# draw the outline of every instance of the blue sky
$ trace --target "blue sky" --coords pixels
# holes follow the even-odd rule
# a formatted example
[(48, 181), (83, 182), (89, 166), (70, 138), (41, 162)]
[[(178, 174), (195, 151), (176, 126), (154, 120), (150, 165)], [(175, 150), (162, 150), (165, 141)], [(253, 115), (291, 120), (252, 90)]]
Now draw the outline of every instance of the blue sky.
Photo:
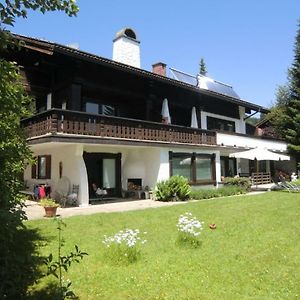
[(274, 100), (276, 87), (286, 82), (287, 69), (292, 64), (294, 43), (297, 29), (297, 21), (300, 17), (300, 0), (211, 0), (207, 1), (199, 0), (157, 0), (145, 1), (130, 0), (126, 1), (118, 0), (78, 0), (80, 10), (77, 17), (70, 18), (61, 13), (48, 13), (44, 15), (37, 13), (29, 13), (27, 20), (19, 19), (12, 30), (17, 33), (45, 39), (64, 44), (78, 43), (81, 50), (87, 51), (110, 59), (112, 55), (112, 41), (117, 31), (125, 27), (130, 27), (135, 30), (141, 43), (141, 60), (143, 69), (150, 70), (153, 63), (161, 61), (172, 67), (193, 74), (198, 73), (200, 57), (204, 57), (209, 76), (215, 79), (232, 85), (242, 99), (258, 104), (269, 107)]

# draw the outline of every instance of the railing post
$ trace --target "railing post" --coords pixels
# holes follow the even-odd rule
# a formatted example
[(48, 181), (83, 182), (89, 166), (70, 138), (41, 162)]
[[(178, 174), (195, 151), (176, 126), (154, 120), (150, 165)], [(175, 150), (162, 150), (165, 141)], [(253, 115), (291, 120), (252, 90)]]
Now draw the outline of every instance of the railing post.
[(58, 117), (56, 113), (52, 113), (54, 114), (50, 115), (51, 124), (50, 129), (50, 131), (53, 135), (53, 133), (57, 133), (58, 131)]

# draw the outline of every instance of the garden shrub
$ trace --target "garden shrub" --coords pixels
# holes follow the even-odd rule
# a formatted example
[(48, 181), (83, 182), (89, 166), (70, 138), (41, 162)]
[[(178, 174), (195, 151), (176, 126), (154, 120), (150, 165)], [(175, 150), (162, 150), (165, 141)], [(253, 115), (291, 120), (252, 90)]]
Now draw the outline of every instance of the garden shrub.
[(245, 188), (238, 186), (227, 186), (222, 188), (214, 189), (202, 189), (196, 190), (192, 189), (190, 196), (190, 198), (197, 200), (214, 198), (227, 196), (243, 194), (247, 192), (246, 191)]
[(155, 198), (156, 200), (168, 202), (169, 201), (173, 201), (174, 195), (173, 190), (172, 192), (170, 185), (169, 187), (168, 181), (161, 181), (157, 183), (155, 189)]
[(234, 178), (230, 177), (226, 177), (223, 182), (225, 186), (238, 186), (243, 188), (247, 191), (250, 191), (251, 185), (251, 180), (249, 178), (243, 177), (238, 177)]
[(190, 195), (191, 189), (187, 179), (182, 176), (176, 175), (171, 177), (167, 180), (157, 183), (155, 190), (155, 196), (156, 200), (163, 201), (184, 201), (188, 199)]

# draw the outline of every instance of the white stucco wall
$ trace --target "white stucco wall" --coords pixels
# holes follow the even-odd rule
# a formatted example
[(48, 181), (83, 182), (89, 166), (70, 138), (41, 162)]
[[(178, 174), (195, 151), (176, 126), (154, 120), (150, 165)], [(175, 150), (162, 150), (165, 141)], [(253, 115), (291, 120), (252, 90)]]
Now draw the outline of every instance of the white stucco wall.
[(229, 146), (246, 147), (253, 148), (259, 147), (264, 148), (275, 151), (286, 152), (287, 150), (287, 145), (285, 142), (277, 140), (273, 140), (265, 139), (257, 137), (241, 136), (231, 134), (221, 133), (217, 133), (217, 143), (218, 145)]
[(62, 176), (67, 177), (70, 181), (70, 187), (69, 191), (70, 193), (73, 185), (79, 185), (79, 190), (78, 201), (81, 206), (88, 205), (88, 191), (87, 178), (85, 164), (82, 157), (83, 150), (83, 146), (81, 144), (67, 145), (62, 145), (58, 143), (54, 144), (51, 143), (47, 144), (35, 145), (30, 148), (33, 150), (35, 156), (42, 155), (51, 155), (51, 179), (31, 179), (31, 166), (27, 167), (24, 174), (24, 178), (29, 186), (35, 183), (48, 183), (51, 187), (52, 192), (55, 192), (57, 183), (60, 179), (59, 174), (59, 163), (62, 162), (63, 166)]
[[(143, 151), (140, 149), (134, 149), (130, 150), (126, 150), (127, 154), (126, 157), (122, 156), (122, 164), (123, 170), (122, 174), (123, 182), (123, 188), (126, 188), (127, 184), (127, 179), (130, 178), (142, 178), (142, 184), (145, 185), (146, 170), (145, 163), (143, 157)], [(124, 152), (123, 150), (122, 153)]]
[(194, 153), (192, 152), (207, 154), (216, 154), (216, 179), (219, 183), (221, 179), (220, 162), (220, 152), (215, 150), (183, 148), (175, 148), (151, 147), (117, 146), (119, 147), (103, 146), (96, 146), (85, 146), (83, 151), (92, 152), (121, 153), (122, 157), (122, 168), (121, 172), (122, 188), (127, 189), (128, 178), (141, 178), (143, 186), (147, 186), (153, 189), (158, 181), (169, 179), (170, 174), (169, 155), (169, 151), (177, 152)]
[(159, 158), (160, 159), (159, 162), (160, 164), (159, 171), (157, 179), (157, 181), (165, 180), (169, 178), (170, 176), (169, 156), (169, 150), (165, 149), (160, 149)]
[(141, 63), (140, 60), (140, 43), (134, 40), (123, 36), (116, 39), (113, 44), (113, 60), (135, 67), (140, 68)]
[(246, 134), (246, 123), (244, 119), (245, 115), (245, 108), (241, 106), (239, 106), (239, 114), (240, 118), (237, 122), (236, 124), (238, 124), (239, 131), (235, 131), (241, 133)]
[(217, 186), (218, 188), (218, 183), (221, 182), (221, 168), (220, 157), (220, 153), (218, 150), (216, 153), (215, 151), (216, 159), (215, 157), (216, 168), (215, 166), (216, 172), (216, 178)]
[(204, 111), (200, 111), (201, 115), (201, 128), (203, 129), (207, 129), (207, 117), (211, 117), (225, 120), (234, 122), (235, 124), (235, 128), (237, 133), (241, 133), (245, 134), (246, 132), (245, 122), (243, 119), (245, 110), (243, 107), (239, 107), (240, 119), (232, 118)]
[(25, 170), (24, 178), (29, 185), (36, 183), (48, 183), (51, 187), (53, 192), (55, 192), (57, 183), (59, 180), (59, 163), (62, 162), (63, 166), (62, 176), (67, 177), (70, 181), (70, 193), (73, 184), (79, 184), (80, 188), (78, 198), (80, 206), (87, 206), (89, 203), (88, 180), (86, 168), (83, 158), (84, 151), (91, 153), (121, 153), (121, 180), (122, 187), (125, 191), (127, 187), (128, 178), (141, 178), (143, 186), (147, 186), (153, 190), (158, 181), (169, 179), (170, 174), (169, 155), (169, 151), (191, 153), (216, 154), (216, 178), (219, 183), (221, 178), (220, 169), (220, 152), (215, 150), (202, 149), (162, 147), (145, 147), (132, 146), (94, 145), (50, 143), (31, 146), (35, 156), (42, 155), (51, 155), (51, 180), (37, 179), (31, 179), (31, 165)]
[(116, 147), (110, 146), (99, 146), (101, 145), (94, 146), (88, 145), (84, 147), (84, 151), (91, 152), (121, 153), (121, 164), (122, 168), (121, 173), (121, 180), (122, 188), (126, 191), (129, 178), (142, 178), (142, 186), (147, 186), (153, 188), (158, 180), (168, 179), (169, 175), (169, 171), (168, 150), (155, 147), (151, 147), (117, 146)]

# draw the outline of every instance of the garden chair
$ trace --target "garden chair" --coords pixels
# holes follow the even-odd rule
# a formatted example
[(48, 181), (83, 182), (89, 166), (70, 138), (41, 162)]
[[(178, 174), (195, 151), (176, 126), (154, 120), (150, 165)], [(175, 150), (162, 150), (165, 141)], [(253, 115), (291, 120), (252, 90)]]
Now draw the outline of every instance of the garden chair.
[(77, 204), (79, 188), (79, 185), (74, 185), (73, 184), (71, 194), (70, 191), (70, 181), (66, 176), (62, 176), (59, 180), (56, 186), (55, 192), (57, 200), (58, 200), (62, 207), (65, 207), (68, 202), (72, 205), (76, 205)]
[(67, 198), (66, 202), (72, 206), (77, 206), (78, 202), (77, 204), (78, 199), (79, 189), (79, 185), (74, 185), (73, 183), (72, 188), (71, 194), (67, 195), (67, 197), (65, 198)]
[(283, 189), (288, 191), (291, 192), (300, 192), (300, 187), (297, 185), (293, 183), (289, 182), (288, 183), (285, 179), (281, 179), (281, 181), (278, 185), (283, 188)]

